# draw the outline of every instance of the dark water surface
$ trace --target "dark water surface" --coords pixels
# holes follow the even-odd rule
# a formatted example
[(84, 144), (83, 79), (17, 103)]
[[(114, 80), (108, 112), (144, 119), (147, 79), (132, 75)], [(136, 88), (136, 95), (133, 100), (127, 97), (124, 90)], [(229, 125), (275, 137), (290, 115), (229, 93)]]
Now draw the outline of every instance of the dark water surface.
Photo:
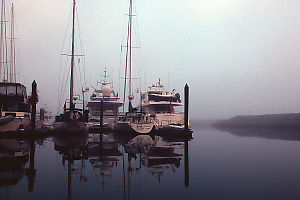
[[(55, 137), (42, 140), (36, 140), (34, 144), (30, 140), (10, 139), (0, 139), (0, 153), (2, 157), (0, 167), (0, 199), (129, 199), (228, 199), (300, 199), (300, 138), (297, 132), (285, 131), (272, 131), (244, 130), (222, 131), (211, 128), (201, 128), (193, 123), (193, 139), (189, 142), (164, 138), (158, 138), (140, 137), (136, 138), (119, 135), (107, 134), (103, 136), (92, 134), (81, 137), (66, 138), (62, 137)], [(25, 151), (31, 151), (32, 157), (6, 157), (18, 148)], [(184, 150), (188, 146), (188, 152)]]

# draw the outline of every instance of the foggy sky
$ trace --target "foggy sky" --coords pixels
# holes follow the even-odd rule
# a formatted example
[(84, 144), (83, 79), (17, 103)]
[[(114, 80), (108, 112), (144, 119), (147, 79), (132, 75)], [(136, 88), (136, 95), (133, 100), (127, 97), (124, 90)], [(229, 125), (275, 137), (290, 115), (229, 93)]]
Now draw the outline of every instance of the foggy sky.
[[(254, 114), (300, 112), (300, 1), (293, 0), (143, 0), (134, 0), (136, 16), (134, 20), (138, 19), (138, 34), (139, 56), (142, 73), (146, 73), (146, 84), (149, 85), (161, 78), (165, 86), (169, 86), (170, 91), (174, 88), (183, 95), (183, 88), (186, 82), (190, 85), (191, 100), (191, 118), (195, 119), (204, 118), (225, 118), (240, 114)], [(29, 88), (31, 82), (35, 79), (38, 84), (40, 100), (39, 107), (45, 105), (56, 114), (58, 102), (58, 84), (62, 47), (72, 5), (72, 0), (20, 0), (14, 2), (15, 6), (17, 29), (17, 68), (20, 73), (21, 80)], [(85, 67), (87, 82), (87, 86), (95, 85), (106, 65), (114, 81), (115, 87), (118, 91), (119, 79), (120, 57), (120, 45), (125, 44), (127, 20), (128, 0), (77, 0), (79, 20), (85, 58)]]

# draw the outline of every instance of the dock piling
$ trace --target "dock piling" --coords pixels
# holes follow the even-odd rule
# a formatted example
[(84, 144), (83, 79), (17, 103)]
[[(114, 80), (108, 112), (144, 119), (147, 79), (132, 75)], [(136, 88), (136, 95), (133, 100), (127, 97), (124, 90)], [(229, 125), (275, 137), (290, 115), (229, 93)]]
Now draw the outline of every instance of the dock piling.
[(189, 87), (187, 83), (186, 84), (184, 88), (184, 125), (185, 131), (188, 131), (189, 129), (189, 120), (188, 118), (189, 114), (188, 116), (189, 112), (188, 114), (189, 110)]
[(31, 118), (31, 129), (33, 133), (35, 129), (36, 113), (36, 105), (38, 101), (37, 88), (37, 84), (35, 80), (32, 83), (32, 94), (30, 98), (30, 103), (32, 107)]

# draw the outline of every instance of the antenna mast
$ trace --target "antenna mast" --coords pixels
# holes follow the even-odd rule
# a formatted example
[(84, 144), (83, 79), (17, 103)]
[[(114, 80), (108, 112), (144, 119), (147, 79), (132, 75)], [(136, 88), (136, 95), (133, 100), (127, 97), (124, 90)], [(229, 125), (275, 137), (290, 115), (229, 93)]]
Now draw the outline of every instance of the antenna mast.
[(74, 60), (74, 47), (75, 31), (75, 8), (76, 4), (75, 0), (73, 0), (73, 16), (72, 33), (72, 47), (71, 64), (71, 68), (70, 85), (70, 110), (73, 110), (75, 107), (73, 103), (73, 89), (74, 85), (72, 84), (74, 84), (73, 81), (74, 83), (73, 76)]

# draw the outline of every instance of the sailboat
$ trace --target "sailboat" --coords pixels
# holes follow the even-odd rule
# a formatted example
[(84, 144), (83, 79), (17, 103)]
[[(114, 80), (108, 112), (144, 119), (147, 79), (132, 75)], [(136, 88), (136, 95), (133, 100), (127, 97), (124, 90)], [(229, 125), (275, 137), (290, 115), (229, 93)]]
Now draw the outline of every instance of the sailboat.
[[(76, 2), (77, 1), (73, 0), (73, 13), (72, 34), (72, 50), (71, 54), (70, 87), (70, 95), (69, 102), (65, 101), (64, 108), (64, 113), (59, 115), (55, 117), (55, 122), (52, 129), (54, 131), (65, 132), (74, 134), (81, 133), (86, 133), (88, 132), (87, 113), (84, 114), (82, 113), (83, 109), (81, 109), (75, 108), (75, 102), (78, 98), (74, 96), (74, 64), (75, 66), (74, 57), (75, 57), (74, 52), (75, 46), (74, 42), (75, 36), (75, 16)], [(67, 108), (67, 103), (69, 103), (69, 108)]]
[[(17, 132), (22, 132), (30, 130), (30, 110), (31, 106), (28, 102), (26, 88), (22, 83), (17, 83), (16, 70), (16, 63), (14, 35), (14, 7), (12, 3), (11, 10), (11, 14), (10, 27), (6, 18), (6, 7), (5, 0), (1, 1), (0, 41), (0, 133)], [(10, 29), (10, 34), (8, 34), (9, 30)]]
[[(125, 104), (126, 94), (127, 79), (129, 79), (129, 83), (128, 86), (129, 92), (128, 99), (129, 101), (128, 112), (126, 112), (123, 118), (114, 125), (114, 131), (131, 132), (137, 134), (147, 134), (151, 132), (154, 128), (154, 121), (153, 116), (144, 112), (138, 112), (134, 109), (132, 105), (132, 101), (134, 98), (132, 90), (132, 47), (132, 18), (133, 14), (132, 9), (132, 1), (134, 0), (130, 0), (129, 11), (128, 32), (126, 50), (125, 76), (124, 93), (124, 102)], [(129, 78), (127, 78), (127, 70), (129, 67)], [(123, 112), (124, 110), (124, 104), (123, 106)]]

